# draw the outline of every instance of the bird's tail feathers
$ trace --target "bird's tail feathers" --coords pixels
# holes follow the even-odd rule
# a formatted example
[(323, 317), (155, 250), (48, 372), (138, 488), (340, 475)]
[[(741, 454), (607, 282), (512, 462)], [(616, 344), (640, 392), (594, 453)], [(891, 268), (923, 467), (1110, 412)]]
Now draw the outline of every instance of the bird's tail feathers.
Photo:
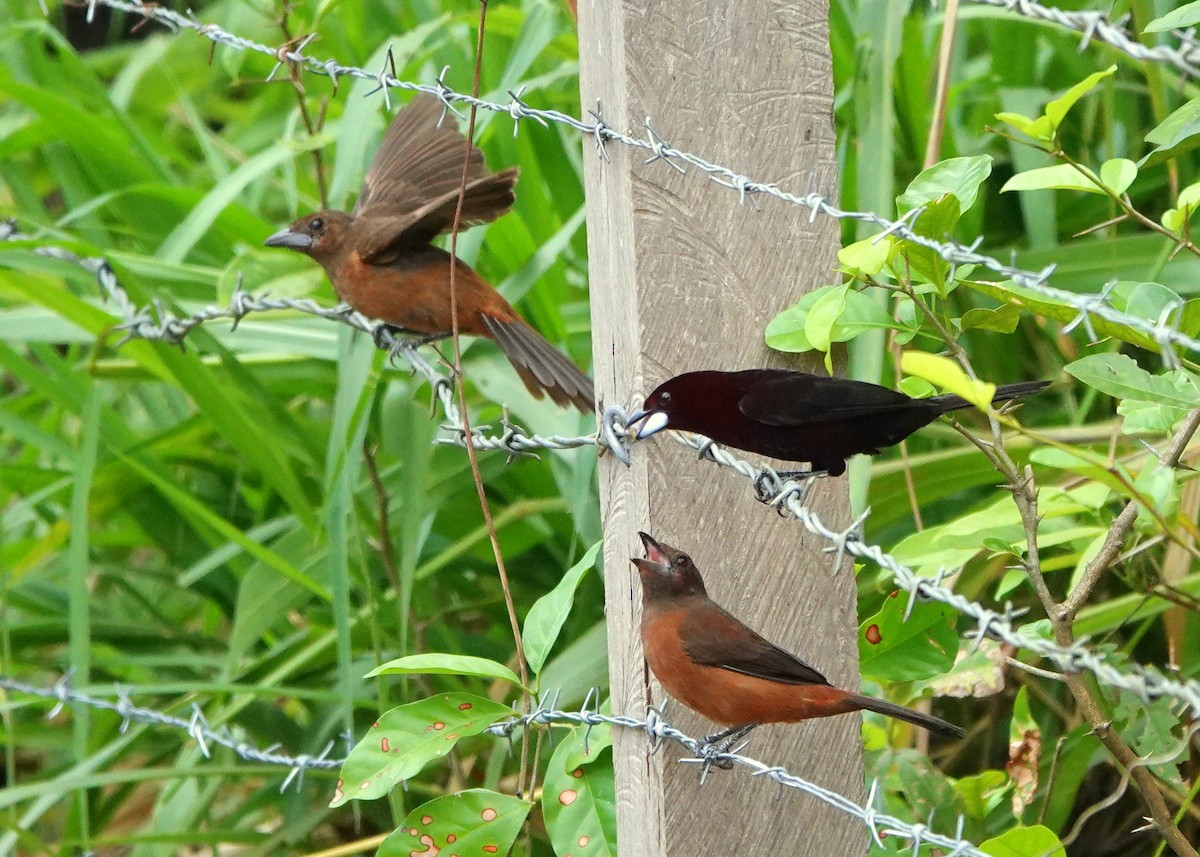
[(513, 365), (532, 395), (539, 399), (548, 394), (557, 405), (571, 404), (584, 413), (592, 413), (595, 407), (593, 381), (567, 357), (521, 319), (503, 320), (481, 312), (484, 323), (505, 355)]
[(943, 736), (961, 738), (966, 734), (964, 729), (939, 718), (886, 701), (858, 694), (849, 694), (846, 701), (860, 708), (908, 722)]
[[(998, 386), (992, 398), (992, 404), (997, 405), (1010, 400), (1035, 394), (1048, 385), (1050, 381), (1038, 380)], [(953, 393), (933, 397), (928, 400), (937, 404), (940, 413), (971, 407), (972, 403)]]

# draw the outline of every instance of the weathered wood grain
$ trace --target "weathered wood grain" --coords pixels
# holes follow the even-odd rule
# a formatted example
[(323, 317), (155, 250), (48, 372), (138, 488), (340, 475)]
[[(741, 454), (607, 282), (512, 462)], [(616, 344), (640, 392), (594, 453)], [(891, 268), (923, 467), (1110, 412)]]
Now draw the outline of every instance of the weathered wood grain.
[[(661, 380), (684, 371), (785, 364), (761, 344), (766, 322), (806, 290), (833, 281), (838, 241), (836, 223), (824, 218), (810, 224), (806, 211), (765, 200), (760, 211), (696, 174), (683, 175), (623, 146), (609, 145), (610, 164), (586, 152), (586, 182), (595, 369), (598, 394), (606, 401), (632, 405)], [(814, 173), (816, 187), (828, 194), (836, 187), (831, 73), (825, 4), (813, 0), (680, 3), (580, 0), (581, 103), (588, 110), (601, 100), (605, 122), (621, 130), (640, 129), (647, 116), (671, 144), (748, 173), (806, 190)], [(692, 553), (714, 598), (776, 642), (800, 654), (844, 687), (857, 681), (855, 586), (846, 567), (837, 578), (819, 540), (755, 501), (746, 480), (702, 461), (667, 437), (635, 446), (630, 469), (608, 456), (601, 461), (601, 500), (604, 514), (606, 598), (613, 711), (637, 714), (664, 699), (646, 672), (638, 637), (640, 587), (628, 559), (639, 551), (639, 528)], [(716, 771), (701, 789), (695, 767), (677, 765), (675, 748), (648, 758), (644, 736), (618, 731), (615, 746), (620, 854), (625, 855), (841, 855), (865, 853), (866, 836), (861, 824), (805, 797), (734, 772)], [(859, 718), (847, 717), (759, 729), (748, 752), (851, 796), (863, 796)], [(822, 518), (836, 525), (849, 520), (844, 483), (825, 479), (813, 494)], [(677, 705), (668, 710), (671, 722), (699, 736), (714, 726)]]

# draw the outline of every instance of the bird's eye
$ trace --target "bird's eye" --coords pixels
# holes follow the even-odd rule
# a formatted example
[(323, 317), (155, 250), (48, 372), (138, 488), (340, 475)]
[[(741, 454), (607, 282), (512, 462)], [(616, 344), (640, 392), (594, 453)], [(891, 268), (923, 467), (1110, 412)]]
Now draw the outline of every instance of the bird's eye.
[(311, 232), (316, 233), (322, 231), (325, 225), (323, 219), (319, 218), (315, 218), (309, 222), (309, 228)]
[(664, 391), (659, 394), (659, 401), (664, 404), (669, 403), (671, 399), (671, 395), (669, 391)]
[(685, 555), (680, 555), (675, 559), (674, 564), (678, 567), (684, 567), (690, 563), (690, 559)]

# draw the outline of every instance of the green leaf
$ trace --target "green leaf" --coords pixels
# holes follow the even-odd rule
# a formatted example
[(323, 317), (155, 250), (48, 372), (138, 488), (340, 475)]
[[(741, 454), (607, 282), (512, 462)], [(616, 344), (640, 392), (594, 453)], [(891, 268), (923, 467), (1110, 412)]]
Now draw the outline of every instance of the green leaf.
[(907, 621), (903, 620), (908, 598), (894, 593), (884, 603), (880, 611), (862, 623), (858, 636), (860, 667), (863, 676), (883, 682), (896, 682), (924, 680), (946, 672), (953, 666), (958, 647), (958, 637), (954, 624), (954, 610), (947, 605), (930, 603), (916, 603)]
[[(997, 301), (1007, 303), (1026, 311), (1065, 323), (1075, 320), (1079, 315), (1078, 309), (1059, 300), (1043, 296), (1029, 289), (1011, 282), (998, 283), (981, 281), (962, 280), (962, 284)], [(1091, 324), (1098, 337), (1113, 337), (1142, 348), (1156, 351), (1160, 349), (1153, 337), (1142, 331), (1092, 315)], [(1124, 311), (1119, 301), (1123, 292), (1126, 296), (1136, 284), (1121, 282), (1109, 297), (1114, 308)]]
[(1186, 413), (1189, 409), (1152, 402), (1125, 399), (1118, 403), (1117, 412), (1122, 417), (1121, 430), (1123, 434), (1130, 435), (1147, 434), (1145, 433), (1167, 435)]
[(870, 277), (878, 274), (886, 265), (893, 246), (890, 236), (874, 236), (851, 244), (838, 251), (838, 258), (844, 272), (853, 275), (862, 274)]
[(975, 405), (981, 410), (988, 410), (997, 385), (971, 379), (956, 363), (948, 358), (919, 351), (904, 351), (901, 360), (901, 367), (904, 372), (924, 379), (947, 391), (958, 395)]
[(1101, 166), (1100, 177), (1104, 185), (1117, 194), (1123, 194), (1137, 177), (1139, 167), (1132, 161), (1125, 158), (1117, 158), (1107, 161)]
[(1034, 119), (1019, 113), (1013, 112), (1001, 112), (994, 115), (997, 119), (1016, 128), (1020, 132), (1029, 135), (1029, 128), (1034, 124)]
[(590, 735), (585, 727), (576, 727), (563, 739), (549, 761), (542, 793), (542, 806), (547, 832), (557, 855), (574, 854), (595, 857), (616, 857), (615, 785), (611, 749), (611, 728), (593, 729)]
[(1001, 835), (987, 840), (980, 844), (979, 849), (994, 857), (1066, 857), (1066, 851), (1058, 837), (1047, 827), (1040, 825), (1029, 827), (1018, 827), (1010, 829)]
[(1148, 33), (1163, 32), (1190, 27), (1200, 23), (1200, 0), (1193, 0), (1193, 2), (1187, 3), (1148, 23), (1143, 32)]
[(520, 681), (516, 674), (505, 665), (489, 659), (472, 656), (441, 653), (425, 653), (395, 659), (378, 666), (366, 674), (366, 678), (397, 674), (431, 674), (471, 676), (508, 681), (520, 687)]
[(1005, 305), (995, 309), (987, 308), (977, 308), (969, 310), (963, 315), (959, 322), (960, 330), (979, 329), (988, 330), (1011, 334), (1016, 328), (1020, 320), (1021, 312), (1017, 307), (1010, 305)]
[(1115, 73), (1116, 65), (1112, 65), (1105, 70), (1091, 74), (1082, 81), (1069, 89), (1061, 96), (1049, 102), (1044, 109), (1043, 115), (1032, 121), (1020, 114), (1008, 113), (997, 114), (997, 118), (1014, 126), (1022, 133), (1036, 140), (1050, 142), (1054, 140), (1061, 122), (1077, 101), (1097, 86), (1102, 79)]
[(1175, 110), (1144, 138), (1155, 147), (1140, 162), (1140, 166), (1154, 165), (1173, 158), (1177, 158), (1200, 145), (1200, 98), (1193, 98)]
[(1200, 395), (1193, 386), (1181, 390), (1177, 382), (1164, 375), (1153, 375), (1140, 367), (1133, 359), (1122, 354), (1106, 353), (1090, 355), (1073, 362), (1064, 367), (1066, 371), (1081, 382), (1114, 398), (1146, 401), (1191, 409), (1200, 403)]
[(575, 592), (584, 575), (595, 566), (596, 560), (603, 543), (598, 540), (563, 577), (551, 592), (537, 600), (526, 615), (523, 631), (523, 640), (526, 659), (533, 673), (540, 673), (572, 608)]
[(459, 793), (438, 797), (413, 809), (398, 828), (380, 844), (376, 857), (406, 857), (443, 854), (459, 857), (503, 857), (509, 853), (533, 804), (516, 797), (482, 789), (471, 789)]
[(954, 783), (954, 787), (960, 799), (965, 815), (969, 818), (982, 822), (1001, 802), (1011, 787), (1011, 781), (1004, 771), (986, 770), (978, 774), (961, 778)]
[(1100, 178), (1085, 167), (1081, 168), (1083, 172), (1070, 165), (1062, 164), (1029, 170), (1012, 176), (1001, 188), (1001, 192), (1056, 189), (1077, 190), (1100, 194), (1105, 193), (1099, 186)]
[(1062, 96), (1049, 102), (1045, 108), (1044, 115), (1050, 122), (1052, 132), (1056, 132), (1062, 121), (1076, 103), (1099, 84), (1101, 80), (1114, 74), (1117, 67), (1114, 63), (1106, 69), (1092, 74), (1079, 83), (1069, 89)]
[(459, 739), (479, 734), (497, 721), (513, 715), (512, 708), (472, 694), (442, 694), (392, 709), (381, 716), (349, 754), (341, 769), (338, 789), (330, 806), (337, 807), (351, 800), (376, 798), (385, 795), (401, 781), (418, 773), (430, 762), (448, 754)]
[[(913, 229), (917, 234), (939, 241), (945, 241), (951, 238), (960, 217), (962, 205), (954, 193), (947, 193), (928, 204), (913, 224)], [(934, 285), (943, 297), (947, 296), (946, 278), (951, 265), (932, 249), (915, 242), (903, 241), (898, 244), (902, 254), (912, 271), (919, 279)], [(905, 279), (904, 272), (899, 272), (896, 278)]]
[(1184, 188), (1180, 193), (1176, 201), (1176, 206), (1165, 211), (1161, 218), (1161, 223), (1169, 230), (1182, 236), (1185, 232), (1187, 224), (1196, 210), (1200, 207), (1200, 183), (1195, 183)]
[(848, 286), (825, 286), (808, 293), (795, 304), (779, 313), (767, 326), (765, 340), (767, 345), (776, 350), (792, 353), (801, 353), (817, 350), (805, 332), (809, 316), (814, 307), (833, 291), (840, 290), (844, 292), (842, 311), (832, 322), (828, 335), (833, 342), (848, 341), (864, 331), (872, 329), (892, 329), (903, 330), (904, 326), (894, 321), (870, 294), (853, 290), (847, 290)]
[(965, 212), (974, 205), (980, 187), (990, 174), (993, 160), (989, 155), (951, 158), (937, 163), (919, 173), (897, 199), (898, 212), (902, 214), (917, 207), (934, 202), (946, 194), (951, 194), (958, 200), (960, 211)]

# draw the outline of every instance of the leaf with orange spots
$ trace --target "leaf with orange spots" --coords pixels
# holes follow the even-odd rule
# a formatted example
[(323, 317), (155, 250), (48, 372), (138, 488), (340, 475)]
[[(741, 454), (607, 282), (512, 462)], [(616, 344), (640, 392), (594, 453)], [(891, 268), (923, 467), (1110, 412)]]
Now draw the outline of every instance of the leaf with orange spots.
[(474, 789), (436, 798), (412, 810), (399, 828), (386, 838), (377, 852), (377, 857), (503, 857), (508, 854), (532, 806), (529, 801), (483, 789)]
[(616, 857), (615, 792), (610, 730), (592, 729), (584, 743), (586, 728), (576, 727), (559, 745), (549, 761), (543, 787), (542, 804), (545, 824), (557, 857)]
[(430, 762), (446, 755), (460, 738), (477, 735), (494, 723), (515, 714), (510, 707), (470, 694), (449, 692), (395, 708), (382, 715), (350, 753), (342, 767), (339, 782), (331, 806), (336, 807), (352, 799), (373, 799), (387, 794), (395, 785), (419, 772)]
[(859, 631), (859, 652), (861, 672), (864, 677), (887, 682), (915, 681), (927, 679), (945, 672), (953, 666), (959, 642), (953, 622), (954, 609), (944, 605), (928, 603), (916, 603), (906, 623), (903, 616), (907, 603), (907, 595), (885, 598), (882, 609), (863, 623)]

